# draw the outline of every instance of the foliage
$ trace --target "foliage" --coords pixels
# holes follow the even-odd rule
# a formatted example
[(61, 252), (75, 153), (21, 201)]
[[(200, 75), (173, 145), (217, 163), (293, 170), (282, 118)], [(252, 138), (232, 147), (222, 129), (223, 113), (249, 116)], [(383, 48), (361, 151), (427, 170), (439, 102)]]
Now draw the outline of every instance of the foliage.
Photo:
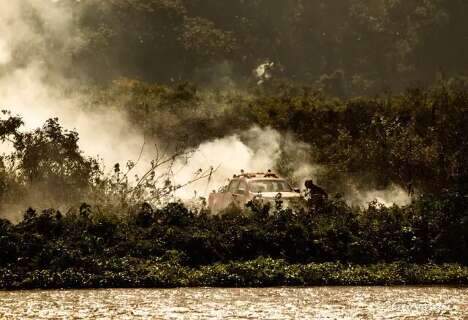
[[(170, 154), (158, 153), (142, 176), (135, 175), (136, 181), (131, 183), (129, 177), (137, 163), (128, 161), (125, 169), (115, 163), (112, 174), (104, 174), (101, 164), (96, 159), (86, 157), (78, 147), (79, 136), (77, 132), (63, 129), (56, 118), (47, 120), (43, 127), (30, 131), (21, 131), (22, 119), (6, 113), (7, 119), (0, 119), (0, 141), (11, 143), (12, 152), (0, 155), (0, 212), (23, 210), (28, 207), (47, 208), (54, 207), (69, 210), (77, 209), (80, 204), (86, 201), (104, 210), (127, 210), (145, 201), (160, 205), (166, 203), (173, 193), (185, 185), (174, 184), (171, 180), (171, 172), (176, 161), (190, 155), (192, 150), (181, 149)], [(190, 181), (185, 181), (186, 185), (213, 175), (214, 167), (205, 170), (200, 170), (195, 173)]]
[(219, 90), (201, 89), (189, 84), (169, 86), (122, 80), (108, 89), (96, 94), (96, 101), (108, 101), (118, 109), (128, 114), (135, 126), (143, 128), (148, 137), (167, 142), (168, 147), (196, 147), (202, 142), (239, 133), (254, 126), (273, 128), (282, 133), (292, 134), (295, 139), (309, 145), (310, 161), (323, 169), (318, 173), (318, 182), (331, 192), (349, 194), (353, 188), (373, 190), (383, 190), (392, 185), (399, 185), (409, 193), (439, 193), (445, 190), (456, 190), (467, 194), (468, 178), (468, 145), (465, 137), (468, 133), (468, 99), (466, 82), (454, 79), (426, 89), (417, 88), (398, 94), (346, 99), (333, 98), (308, 87), (300, 87), (280, 83), (270, 88), (243, 90)]
[[(50, 182), (68, 193), (52, 193), (54, 202), (77, 202), (81, 197), (93, 200), (91, 204), (69, 205), (67, 214), (51, 209), (40, 211), (28, 208), (19, 224), (0, 219), (0, 249), (2, 253), (0, 280), (1, 288), (78, 287), (191, 286), (202, 285), (243, 286), (341, 284), (466, 283), (466, 272), (468, 245), (468, 202), (463, 185), (440, 176), (412, 176), (421, 192), (410, 205), (403, 207), (386, 207), (373, 202), (365, 209), (349, 207), (339, 195), (319, 204), (309, 203), (305, 208), (285, 209), (279, 204), (273, 208), (252, 203), (243, 211), (232, 207), (220, 215), (214, 216), (202, 209), (188, 209), (181, 203), (165, 203), (155, 207), (144, 200), (145, 192), (130, 187), (118, 166), (111, 177), (103, 176), (94, 160), (84, 158), (77, 147), (78, 135), (73, 132), (64, 131), (55, 119), (48, 121), (43, 128), (30, 132), (19, 132), (17, 126), (21, 120), (7, 119), (0, 123), (6, 128), (9, 123), (15, 122), (3, 136), (12, 142), (16, 150), (2, 162), (13, 164), (14, 171), (2, 170), (3, 202), (32, 190), (37, 184), (44, 188)], [(355, 127), (349, 127), (348, 137), (356, 135), (357, 142), (347, 146), (347, 156), (363, 147), (373, 148), (373, 136), (380, 143), (381, 136), (394, 129), (397, 135), (411, 125), (411, 139), (423, 139), (424, 128), (418, 121), (425, 121), (425, 107), (419, 110), (417, 100), (405, 100), (409, 96), (398, 96), (393, 99), (413, 102), (411, 116), (407, 115), (406, 104), (396, 104), (394, 108), (400, 112), (393, 114), (376, 100), (366, 102), (368, 112)], [(443, 147), (448, 158), (429, 170), (446, 170), (447, 161), (455, 161), (451, 168), (465, 156), (458, 153), (458, 148), (465, 148), (463, 140), (457, 148), (446, 137), (457, 138), (464, 126), (442, 108), (438, 112), (441, 118), (450, 117), (455, 136), (442, 123), (435, 125), (429, 132), (436, 131), (430, 142)], [(335, 105), (326, 111), (310, 107), (310, 115), (323, 117), (324, 123), (351, 124), (345, 121), (347, 113), (357, 107), (354, 101), (345, 106)], [(444, 106), (463, 117), (463, 96), (450, 91), (442, 91), (448, 102)], [(387, 134), (388, 150), (398, 149), (401, 140)], [(422, 152), (408, 150), (402, 156), (419, 158)], [(341, 135), (344, 129), (318, 128), (314, 130), (330, 130)], [(466, 172), (464, 167), (456, 167), (455, 174)], [(370, 171), (377, 168), (375, 163), (365, 168)], [(136, 197), (127, 197), (128, 191), (135, 191)], [(341, 163), (348, 172), (354, 167)], [(394, 117), (393, 124), (388, 124), (387, 117)], [(421, 164), (429, 166), (429, 160), (422, 159)], [(329, 146), (323, 145), (323, 158)], [(255, 97), (260, 106), (263, 98)], [(332, 141), (324, 134), (325, 141)], [(437, 183), (447, 187), (445, 191)], [(317, 146), (324, 141), (316, 140)]]
[[(93, 80), (87, 88), (94, 98), (91, 108), (103, 104), (124, 114), (152, 141), (162, 141), (169, 156), (155, 159), (149, 171), (131, 185), (127, 179), (135, 164), (116, 165), (111, 176), (104, 175), (98, 162), (79, 151), (79, 133), (62, 128), (57, 119), (49, 119), (42, 128), (24, 132), (22, 119), (2, 110), (0, 121), (0, 141), (14, 150), (0, 156), (0, 213), (28, 208), (19, 224), (0, 219), (0, 288), (39, 287), (237, 285), (441, 283), (466, 283), (468, 212), (467, 196), (468, 192), (468, 100), (466, 79), (468, 43), (465, 39), (467, 3), (461, 0), (444, 1), (284, 0), (230, 1), (208, 0), (101, 0), (69, 1), (55, 3), (71, 12), (73, 36), (81, 40), (65, 45), (51, 33), (45, 36), (46, 49), (33, 51), (45, 69)], [(307, 145), (307, 157), (320, 168), (316, 181), (336, 196), (318, 206), (292, 210), (251, 205), (243, 211), (232, 208), (218, 216), (184, 207), (181, 203), (168, 203), (164, 197), (177, 189), (159, 169), (201, 143), (243, 131), (254, 126), (273, 128)], [(389, 208), (371, 202), (366, 209), (349, 207), (341, 197), (354, 189), (383, 190), (393, 185), (404, 188), (415, 199), (409, 206)], [(35, 28), (41, 23), (40, 11), (24, 0), (25, 18)], [(272, 77), (260, 83), (252, 71), (264, 62), (271, 62)], [(279, 169), (286, 176), (292, 162), (284, 149)], [(428, 82), (435, 85), (428, 88), (414, 85)], [(212, 171), (197, 176), (209, 176)]]
[[(291, 80), (297, 83), (309, 83), (332, 94), (342, 96), (369, 95), (389, 89), (400, 90), (416, 83), (431, 83), (441, 77), (466, 76), (467, 63), (465, 34), (468, 6), (463, 0), (445, 1), (440, 0), (411, 2), (400, 0), (393, 1), (335, 0), (325, 1), (261, 0), (257, 1), (173, 0), (130, 1), (126, 0), (100, 1), (70, 1), (60, 3), (75, 14), (74, 26), (84, 40), (73, 53), (74, 62), (69, 68), (99, 81), (111, 81), (119, 77), (135, 78), (151, 82), (191, 81), (197, 79), (207, 69), (220, 76), (204, 77), (210, 83), (226, 76), (241, 84), (250, 79), (252, 70), (267, 60), (273, 61), (279, 67), (277, 77)], [(218, 68), (228, 63), (229, 68)]]
[(13, 64), (23, 65), (28, 59), (43, 61), (46, 70), (57, 71), (67, 77), (85, 79), (100, 84), (107, 84), (120, 77), (167, 84), (175, 82), (196, 81), (204, 85), (235, 84), (241, 86), (258, 81), (251, 72), (268, 60), (275, 64), (272, 79), (284, 79), (299, 85), (307, 84), (333, 95), (344, 97), (371, 95), (389, 90), (399, 91), (416, 84), (430, 84), (438, 80), (467, 75), (466, 17), (468, 12), (468, 4), (462, 0), (445, 1), (363, 0), (261, 0), (251, 1), (181, 0), (90, 0), (84, 1), (62, 0), (47, 7), (47, 11), (58, 12), (66, 18), (56, 24), (50, 23), (34, 3), (22, 0), (20, 4), (22, 21), (45, 41), (33, 45), (27, 41), (20, 41)]
[(78, 148), (78, 132), (65, 130), (61, 127), (57, 119), (49, 119), (42, 128), (29, 132), (19, 132), (19, 128), (22, 124), (22, 120), (17, 117), (8, 116), (6, 120), (0, 120), (0, 128), (2, 128), (0, 138), (11, 143), (14, 151), (9, 154), (0, 156), (0, 197), (1, 205), (6, 205), (18, 203), (28, 200), (41, 206), (45, 205), (56, 206), (82, 201), (81, 196), (89, 191), (93, 181), (100, 173), (98, 164), (94, 159), (86, 158)]
[[(177, 150), (254, 125), (269, 126), (283, 132), (289, 132), (311, 146), (310, 152), (314, 162), (326, 168), (320, 172), (318, 181), (333, 193), (346, 191), (357, 184), (378, 189), (395, 183), (414, 193), (414, 203), (405, 207), (385, 207), (372, 202), (367, 209), (350, 208), (338, 194), (318, 207), (312, 204), (303, 210), (287, 210), (250, 205), (244, 212), (232, 209), (220, 216), (212, 216), (203, 210), (188, 210), (182, 204), (152, 201), (177, 187), (168, 183), (159, 188), (154, 183), (160, 163), (173, 160), (174, 156), (158, 159), (136, 187), (128, 184), (128, 173), (117, 165), (112, 176), (104, 176), (95, 160), (85, 158), (77, 147), (78, 133), (65, 131), (54, 118), (49, 120), (41, 129), (20, 133), (21, 119), (7, 115), (0, 123), (2, 139), (13, 143), (14, 153), (3, 156), (0, 177), (2, 205), (12, 204), (34, 193), (49, 195), (29, 199), (29, 206), (41, 208), (66, 206), (66, 214), (53, 210), (27, 211), (22, 222), (16, 225), (2, 221), (0, 243), (5, 256), (0, 263), (4, 266), (19, 261), (32, 271), (50, 265), (61, 270), (74, 266), (89, 256), (161, 259), (177, 259), (182, 265), (195, 266), (250, 260), (263, 256), (295, 263), (340, 261), (344, 263), (370, 264), (403, 261), (411, 263), (466, 263), (467, 241), (467, 154), (467, 97), (464, 82), (445, 83), (427, 90), (410, 90), (403, 94), (384, 97), (343, 100), (331, 98), (307, 88), (281, 86), (274, 90), (267, 89), (249, 93), (205, 91), (189, 85), (170, 87), (146, 84), (135, 81), (122, 81), (117, 86), (99, 93), (96, 98), (112, 99), (109, 90), (116, 90), (115, 101), (126, 101), (114, 106), (122, 109), (151, 136), (170, 135), (174, 145), (185, 140), (185, 146)], [(210, 108), (216, 101), (224, 104), (224, 108)], [(176, 112), (173, 122), (163, 116)], [(127, 170), (131, 170), (134, 164), (128, 163)], [(191, 126), (180, 124), (191, 120)], [(119, 93), (128, 97), (121, 100)], [(199, 126), (205, 130), (193, 130)]]
[(464, 285), (468, 283), (468, 268), (456, 264), (433, 265), (418, 265), (402, 263), (379, 264), (367, 266), (353, 265), (346, 265), (338, 263), (312, 263), (304, 265), (288, 264), (281, 260), (276, 260), (262, 257), (251, 261), (220, 264), (198, 268), (189, 268), (176, 263), (170, 263), (132, 259), (125, 257), (108, 261), (98, 260), (94, 262), (99, 266), (92, 271), (86, 271), (79, 268), (71, 268), (59, 271), (47, 269), (24, 272), (8, 269), (0, 269), (0, 289), (9, 289), (98, 288), (185, 287), (206, 286), (229, 287), (263, 287), (274, 286), (351, 285), (423, 285), (427, 284)]
[(59, 271), (80, 266), (88, 272), (97, 266), (92, 260), (123, 258), (176, 262), (184, 266), (195, 267), (233, 261), (248, 261), (262, 256), (301, 264), (337, 261), (344, 263), (361, 264), (404, 262), (413, 263), (454, 263), (467, 264), (466, 255), (459, 253), (468, 252), (468, 240), (466, 231), (468, 227), (468, 204), (466, 198), (452, 193), (438, 197), (424, 197), (407, 207), (400, 208), (395, 206), (391, 208), (371, 204), (367, 210), (354, 211), (338, 199), (329, 200), (323, 207), (294, 212), (289, 209), (254, 210), (250, 209), (244, 212), (226, 212), (218, 217), (202, 212), (189, 211), (180, 203), (170, 204), (157, 210), (146, 204), (128, 214), (116, 215), (97, 211), (90, 206), (84, 205), (77, 211), (62, 215), (59, 211), (47, 210), (40, 213), (30, 209), (25, 213), (23, 221), (15, 225), (3, 220), (0, 225), (0, 243), (3, 254), (0, 267), (16, 266), (21, 269), (30, 270), (50, 269)]

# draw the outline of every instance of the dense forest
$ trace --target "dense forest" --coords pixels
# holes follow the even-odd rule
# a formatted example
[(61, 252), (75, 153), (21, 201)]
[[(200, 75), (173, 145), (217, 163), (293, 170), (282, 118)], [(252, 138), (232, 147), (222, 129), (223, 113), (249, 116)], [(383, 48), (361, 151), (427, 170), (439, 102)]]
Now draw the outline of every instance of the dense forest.
[[(159, 143), (164, 155), (150, 162), (150, 170), (132, 182), (134, 162), (114, 164), (110, 173), (99, 159), (80, 148), (80, 128), (66, 128), (55, 113), (39, 128), (27, 127), (26, 114), (17, 114), (14, 105), (0, 105), (0, 144), (9, 148), (0, 157), (0, 288), (214, 285), (250, 285), (468, 283), (468, 228), (468, 44), (468, 5), (465, 1), (341, 0), (107, 0), (61, 0), (45, 5), (33, 0), (20, 0), (9, 12), (17, 19), (0, 25), (0, 32), (9, 25), (17, 27), (20, 39), (8, 36), (13, 48), (5, 53), (0, 36), (0, 83), (10, 95), (14, 85), (8, 76), (28, 69), (47, 94), (60, 90), (64, 96), (80, 96), (73, 108), (92, 117), (99, 113), (124, 115), (126, 123), (145, 137), (145, 143)], [(273, 168), (293, 182), (298, 159), (321, 169), (314, 172), (314, 180), (331, 194), (319, 207), (306, 194), (304, 207), (295, 209), (250, 203), (246, 209), (231, 208), (217, 216), (211, 215), (201, 197), (198, 206), (188, 208), (171, 196), (180, 187), (160, 170), (204, 143), (247, 131), (251, 128), (268, 128), (296, 142), (280, 144), (281, 156)], [(358, 207), (347, 201), (354, 190), (386, 190), (394, 185), (403, 190), (411, 201), (405, 206), (385, 206), (375, 201)], [(195, 179), (210, 179), (212, 172), (199, 171)], [(29, 88), (15, 88), (17, 95), (27, 95)]]
[[(274, 63), (271, 73), (277, 78), (311, 86), (341, 97), (376, 94), (391, 90), (396, 91), (412, 86), (430, 84), (437, 80), (467, 75), (468, 53), (466, 18), (468, 5), (464, 0), (443, 1), (361, 0), (257, 0), (253, 1), (237, 0), (232, 1), (200, 0), (108, 0), (67, 0), (55, 1), (54, 6), (63, 10), (57, 13), (50, 6), (42, 10), (35, 1), (21, 0), (22, 12), (21, 16), (41, 37), (30, 43), (22, 43), (14, 54), (18, 64), (24, 64), (31, 55), (40, 55), (50, 69), (63, 69), (70, 78), (83, 77), (101, 84), (122, 77), (149, 82), (165, 83), (187, 81), (219, 86), (230, 84), (248, 85), (254, 69), (268, 61)], [(71, 21), (64, 27), (62, 20), (53, 28), (60, 12)]]

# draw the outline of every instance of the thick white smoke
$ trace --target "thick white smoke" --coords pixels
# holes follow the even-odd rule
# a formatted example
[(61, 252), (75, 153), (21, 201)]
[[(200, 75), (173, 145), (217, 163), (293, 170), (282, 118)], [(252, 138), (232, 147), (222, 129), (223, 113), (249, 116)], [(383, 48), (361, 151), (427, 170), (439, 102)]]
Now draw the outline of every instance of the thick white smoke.
[(96, 106), (93, 111), (83, 107), (89, 97), (74, 93), (66, 93), (62, 88), (58, 88), (41, 81), (41, 77), (46, 71), (36, 65), (31, 65), (24, 69), (18, 69), (0, 78), (0, 102), (1, 108), (10, 110), (14, 114), (21, 116), (25, 123), (25, 130), (35, 129), (43, 125), (46, 120), (52, 117), (58, 117), (64, 128), (77, 130), (80, 136), (80, 147), (90, 156), (98, 156), (103, 158), (108, 165), (138, 156), (143, 142), (143, 135), (129, 124), (125, 115), (105, 106)]
[[(61, 75), (60, 66), (72, 63), (69, 54), (83, 41), (81, 35), (74, 30), (72, 10), (59, 1), (43, 0), (17, 0), (0, 2), (0, 109), (6, 109), (22, 117), (25, 123), (25, 131), (41, 127), (48, 118), (57, 117), (65, 128), (77, 130), (80, 135), (80, 147), (90, 156), (103, 158), (108, 166), (138, 157), (143, 141), (143, 135), (128, 123), (125, 115), (105, 106), (94, 106), (92, 111), (84, 107), (90, 98), (74, 89), (75, 84)], [(7, 145), (0, 145), (0, 152), (9, 150)], [(53, 48), (61, 48), (57, 50), (51, 49), (51, 42), (56, 44)], [(52, 62), (55, 68), (49, 67)]]
[(303, 186), (303, 182), (308, 178), (314, 175), (319, 168), (299, 157), (301, 150), (308, 147), (286, 135), (282, 135), (278, 131), (268, 128), (262, 129), (258, 127), (253, 127), (245, 132), (201, 144), (187, 163), (177, 163), (181, 169), (175, 178), (177, 183), (182, 183), (190, 178), (197, 169), (206, 169), (208, 165), (217, 168), (210, 180), (204, 180), (189, 186), (179, 191), (178, 196), (186, 199), (195, 195), (200, 196), (206, 196), (210, 192), (226, 184), (229, 178), (243, 170), (247, 172), (265, 172), (269, 169), (274, 169), (281, 160), (284, 152), (291, 152), (290, 156), (296, 157), (298, 161), (292, 161), (293, 170), (292, 175), (298, 183), (298, 187)]

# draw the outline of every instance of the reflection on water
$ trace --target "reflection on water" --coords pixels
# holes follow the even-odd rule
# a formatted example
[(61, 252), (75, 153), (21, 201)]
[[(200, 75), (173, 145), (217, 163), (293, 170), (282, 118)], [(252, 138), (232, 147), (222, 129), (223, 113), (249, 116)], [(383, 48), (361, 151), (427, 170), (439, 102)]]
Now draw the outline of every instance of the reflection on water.
[(315, 288), (225, 289), (170, 289), (166, 290), (150, 289), (128, 289), (64, 291), (34, 291), (0, 292), (0, 319), (394, 319), (398, 318), (415, 319), (468, 319), (468, 288), (422, 287), (319, 287)]

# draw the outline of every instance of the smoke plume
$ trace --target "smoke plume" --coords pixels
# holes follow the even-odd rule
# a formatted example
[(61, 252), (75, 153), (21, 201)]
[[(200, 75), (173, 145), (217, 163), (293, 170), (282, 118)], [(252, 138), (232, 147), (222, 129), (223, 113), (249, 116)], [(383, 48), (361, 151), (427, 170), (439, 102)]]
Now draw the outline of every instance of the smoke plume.
[[(76, 130), (80, 135), (80, 147), (90, 156), (103, 158), (107, 166), (137, 156), (143, 143), (143, 135), (128, 123), (126, 115), (105, 105), (96, 105), (89, 107), (90, 97), (80, 91), (78, 82), (63, 75), (63, 67), (73, 62), (69, 56), (83, 42), (83, 36), (73, 28), (73, 11), (60, 1), (38, 0), (20, 0), (0, 4), (0, 108), (10, 110), (13, 114), (21, 116), (25, 123), (24, 130), (30, 130), (41, 126), (48, 118), (57, 117), (64, 128)], [(2, 145), (0, 151), (8, 151), (8, 146)]]
[[(234, 174), (238, 174), (243, 170), (246, 172), (265, 172), (270, 169), (274, 170), (280, 162), (284, 152), (294, 148), (298, 149), (302, 144), (289, 137), (284, 138), (278, 131), (268, 128), (262, 129), (256, 126), (244, 132), (201, 144), (191, 158), (185, 163), (177, 164), (182, 168), (175, 178), (177, 182), (182, 183), (190, 178), (197, 169), (202, 169), (210, 166), (216, 169), (211, 179), (194, 184), (182, 190), (178, 193), (181, 197), (186, 198), (192, 197), (196, 194), (200, 196), (206, 196), (208, 192), (214, 190), (227, 183), (228, 179)], [(302, 182), (317, 169), (310, 163), (299, 161), (295, 161), (290, 165), (295, 166), (291, 176), (295, 178), (295, 181)]]

